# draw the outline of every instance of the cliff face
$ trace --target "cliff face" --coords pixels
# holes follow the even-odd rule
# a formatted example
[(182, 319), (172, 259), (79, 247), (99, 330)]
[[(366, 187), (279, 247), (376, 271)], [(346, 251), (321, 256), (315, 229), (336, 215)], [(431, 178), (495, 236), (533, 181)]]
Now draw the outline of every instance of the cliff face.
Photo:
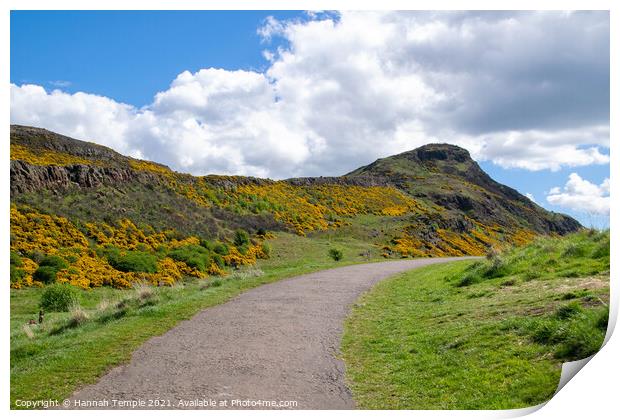
[[(11, 129), (11, 154), (10, 177), (11, 195), (42, 190), (63, 190), (75, 188), (84, 188), (89, 189), (126, 183), (159, 184), (163, 173), (172, 171), (164, 165), (132, 159), (122, 155), (109, 148), (93, 143), (77, 140), (38, 128), (13, 125)], [(138, 170), (145, 165), (156, 170), (154, 171)]]
[(136, 182), (146, 184), (158, 184), (162, 181), (158, 175), (137, 171), (129, 168), (113, 167), (102, 167), (80, 164), (76, 164), (64, 166), (39, 166), (16, 160), (11, 162), (10, 168), (11, 193), (16, 194), (48, 189), (49, 190), (64, 190), (72, 188), (95, 188), (107, 185), (112, 186), (123, 183)]

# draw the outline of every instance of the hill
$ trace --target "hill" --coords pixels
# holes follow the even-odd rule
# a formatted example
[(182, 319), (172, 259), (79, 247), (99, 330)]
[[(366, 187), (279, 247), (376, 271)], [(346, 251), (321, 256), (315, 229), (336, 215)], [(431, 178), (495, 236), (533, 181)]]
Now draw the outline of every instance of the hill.
[(574, 231), (580, 227), (575, 220), (564, 215), (547, 211), (513, 189), (494, 181), (470, 156), (468, 151), (460, 147), (447, 144), (428, 144), (417, 149), (379, 160), (367, 166), (362, 167), (346, 175), (348, 177), (371, 177), (377, 181), (386, 180), (412, 196), (435, 204), (455, 215), (463, 214), (477, 221), (490, 225), (494, 224), (505, 227), (518, 226), (540, 233), (556, 233), (561, 235)]
[(11, 249), (16, 261), (11, 282), (14, 287), (26, 286), (48, 278), (39, 273), (43, 260), (49, 256), (59, 256), (64, 263), (52, 269), (54, 278), (84, 287), (106, 284), (125, 288), (135, 281), (170, 284), (185, 275), (220, 274), (229, 267), (255, 263), (257, 258), (268, 258), (269, 250), (262, 242), (273, 232), (288, 232), (311, 237), (344, 232), (368, 243), (368, 254), (387, 257), (466, 255), (481, 255), (490, 247), (528, 242), (538, 235), (564, 234), (578, 230), (581, 226), (571, 217), (546, 211), (512, 189), (493, 181), (462, 148), (445, 144), (433, 144), (375, 162), (341, 177), (300, 178), (278, 181), (248, 177), (207, 175), (198, 177), (175, 172), (163, 165), (124, 156), (109, 148), (32, 127), (11, 126)]

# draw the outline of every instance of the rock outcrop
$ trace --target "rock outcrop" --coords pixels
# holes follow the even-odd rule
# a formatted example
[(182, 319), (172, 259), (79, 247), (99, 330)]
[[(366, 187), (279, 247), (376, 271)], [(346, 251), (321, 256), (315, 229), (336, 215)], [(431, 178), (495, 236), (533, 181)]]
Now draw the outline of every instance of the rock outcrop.
[(115, 167), (99, 167), (90, 165), (78, 164), (62, 166), (56, 166), (52, 165), (44, 166), (33, 165), (19, 160), (15, 160), (10, 162), (10, 184), (11, 194), (25, 193), (45, 189), (53, 190), (75, 188), (94, 188), (104, 185), (116, 185), (121, 183), (136, 182), (147, 184), (157, 184), (161, 183), (161, 177), (155, 174), (143, 171), (137, 171), (129, 168)]

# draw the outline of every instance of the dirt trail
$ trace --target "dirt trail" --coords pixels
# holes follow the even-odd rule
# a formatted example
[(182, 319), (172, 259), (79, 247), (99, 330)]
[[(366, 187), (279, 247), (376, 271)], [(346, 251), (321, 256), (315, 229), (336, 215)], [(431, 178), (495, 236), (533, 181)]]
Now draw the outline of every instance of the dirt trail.
[[(394, 274), (429, 264), (450, 261), (459, 258), (436, 258), (374, 263), (337, 268), (291, 278), (252, 289), (224, 304), (206, 309), (163, 335), (149, 340), (134, 353), (129, 364), (113, 369), (96, 383), (77, 392), (70, 398), (73, 408), (75, 401), (107, 400), (110, 408), (115, 408), (113, 400), (144, 402), (142, 408), (154, 408), (149, 400), (158, 400), (166, 408), (210, 408), (193, 405), (212, 400), (219, 404), (228, 404), (217, 408), (271, 408), (264, 405), (246, 406), (253, 401), (296, 401), (296, 409), (353, 409), (355, 404), (344, 381), (344, 365), (338, 356), (344, 320), (357, 297), (377, 282)], [(190, 406), (179, 406), (181, 399)]]

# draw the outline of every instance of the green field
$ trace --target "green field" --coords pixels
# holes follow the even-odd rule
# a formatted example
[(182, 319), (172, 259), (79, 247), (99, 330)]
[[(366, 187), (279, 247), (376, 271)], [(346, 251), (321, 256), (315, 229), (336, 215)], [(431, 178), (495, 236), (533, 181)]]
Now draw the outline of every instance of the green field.
[(584, 358), (596, 352), (602, 344), (607, 326), (609, 291), (609, 232), (589, 231), (558, 239), (539, 239), (531, 245), (474, 262), (461, 262), (430, 266), (396, 276), (377, 285), (360, 299), (346, 322), (342, 350), (347, 370), (347, 379), (360, 408), (373, 409), (509, 409), (535, 405), (550, 399), (558, 384), (562, 362)]
[[(121, 290), (103, 287), (79, 291), (79, 302), (89, 319), (75, 327), (75, 316), (67, 312), (46, 313), (43, 325), (25, 326), (30, 319), (37, 319), (42, 288), (11, 290), (11, 407), (15, 400), (63, 399), (81, 386), (93, 382), (112, 367), (129, 360), (133, 351), (150, 338), (164, 333), (182, 320), (188, 319), (202, 309), (222, 303), (250, 288), (292, 276), (343, 265), (367, 262), (378, 258), (378, 249), (362, 239), (355, 239), (365, 223), (375, 224), (372, 217), (360, 220), (360, 227), (346, 229), (342, 232), (321, 233), (311, 238), (282, 233), (268, 242), (272, 247), (272, 259), (260, 261), (257, 265), (220, 279), (188, 280), (175, 287), (154, 288), (147, 290)], [(342, 249), (345, 255), (341, 261), (335, 262), (328, 255), (328, 250), (334, 247)]]

